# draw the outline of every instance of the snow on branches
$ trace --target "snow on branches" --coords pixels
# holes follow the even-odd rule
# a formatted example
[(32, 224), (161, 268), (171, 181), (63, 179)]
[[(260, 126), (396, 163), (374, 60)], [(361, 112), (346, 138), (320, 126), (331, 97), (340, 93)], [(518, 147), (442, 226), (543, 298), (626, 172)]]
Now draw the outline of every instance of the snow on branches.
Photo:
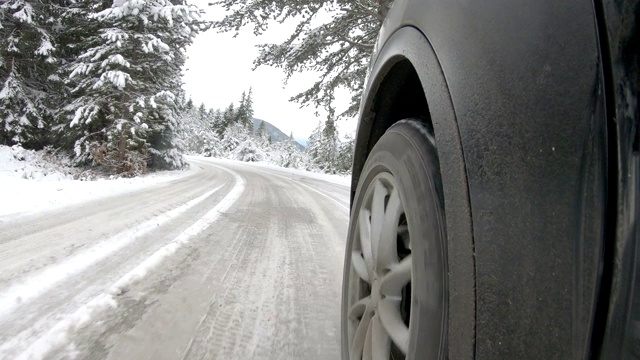
[(177, 127), (176, 119), (178, 107), (174, 99), (181, 94), (181, 68), (185, 60), (185, 50), (197, 34), (208, 27), (208, 23), (200, 19), (200, 10), (196, 7), (179, 1), (157, 0), (115, 0), (111, 6), (102, 8), (81, 8), (79, 13), (84, 15), (77, 22), (86, 25), (81, 43), (73, 45), (78, 53), (75, 60), (66, 65), (67, 78), (74, 100), (64, 108), (69, 120), (70, 135), (73, 141), (77, 162), (104, 165), (117, 172), (139, 171), (148, 165), (171, 168), (185, 164), (174, 150), (173, 131)]
[[(340, 140), (333, 121), (321, 122), (311, 136), (306, 150), (293, 139), (293, 135), (286, 137), (272, 138), (272, 133), (267, 132), (265, 122), (251, 118), (246, 122), (246, 113), (253, 113), (251, 102), (251, 90), (248, 95), (244, 92), (239, 105), (231, 104), (223, 111), (208, 109), (203, 104), (198, 107), (194, 106), (191, 100), (184, 103), (178, 123), (177, 136), (180, 149), (188, 153), (249, 162), (264, 162), (284, 167), (320, 171), (328, 173), (349, 173), (351, 169), (353, 146), (353, 137), (347, 137), (344, 141)], [(253, 122), (258, 123), (254, 130)]]
[(320, 78), (306, 90), (298, 94), (291, 99), (305, 105), (323, 107), (329, 111), (330, 117), (334, 112), (335, 89), (342, 88), (349, 90), (352, 95), (350, 107), (341, 115), (352, 116), (357, 113), (367, 68), (379, 30), (393, 0), (348, 1), (344, 0), (330, 1), (318, 0), (292, 1), (288, 0), (217, 0), (212, 5), (221, 6), (226, 12), (226, 17), (213, 24), (219, 31), (236, 32), (245, 27), (252, 28), (256, 35), (263, 33), (272, 21), (283, 22), (288, 20), (297, 21), (297, 26), (287, 40), (279, 44), (265, 44), (260, 46), (260, 53), (254, 62), (254, 66), (268, 65), (280, 68), (285, 72), (285, 82), (295, 73), (312, 70), (320, 73)]
[(53, 21), (50, 15), (53, 10), (52, 5), (46, 2), (23, 0), (8, 0), (0, 3), (0, 83), (2, 87), (0, 91), (0, 144), (10, 145), (20, 143), (36, 147), (42, 146), (47, 135), (44, 129), (52, 114), (49, 108), (48, 95), (56, 84), (56, 78), (50, 76), (58, 60), (53, 55), (55, 48), (50, 31)]

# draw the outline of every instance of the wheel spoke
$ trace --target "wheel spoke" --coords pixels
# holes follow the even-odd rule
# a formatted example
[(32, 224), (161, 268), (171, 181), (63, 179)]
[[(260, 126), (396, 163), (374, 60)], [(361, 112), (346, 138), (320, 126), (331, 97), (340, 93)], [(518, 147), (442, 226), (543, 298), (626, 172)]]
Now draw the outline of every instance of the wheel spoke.
[(359, 233), (361, 249), (367, 269), (369, 283), (373, 278), (373, 257), (371, 245), (371, 231), (370, 212), (365, 209), (361, 209), (358, 217)]
[(362, 356), (362, 360), (372, 360), (373, 356), (372, 354), (373, 350), (372, 345), (372, 332), (373, 318), (372, 318), (367, 329), (367, 331), (365, 339), (363, 352)]
[(373, 360), (388, 360), (390, 356), (390, 340), (389, 336), (383, 326), (380, 319), (379, 314), (375, 314), (371, 321), (372, 333), (372, 355)]
[(369, 278), (369, 275), (366, 263), (362, 256), (359, 252), (355, 251), (352, 252), (352, 257), (351, 259), (352, 265), (359, 277), (363, 280), (369, 283), (371, 282)]
[(397, 250), (398, 222), (403, 210), (402, 207), (398, 191), (394, 188), (390, 195), (383, 221), (380, 234), (380, 240), (377, 249), (377, 269), (381, 272), (390, 268), (390, 266), (398, 261)]
[(378, 304), (378, 312), (382, 324), (387, 333), (397, 347), (405, 354), (407, 355), (409, 339), (409, 328), (405, 325), (400, 313), (400, 300), (389, 298), (384, 298)]
[(360, 299), (358, 302), (351, 306), (351, 308), (348, 314), (348, 318), (352, 320), (357, 320), (362, 316), (363, 316), (365, 312), (371, 301), (371, 297), (367, 295), (367, 297)]
[(412, 255), (408, 255), (399, 263), (391, 267), (390, 271), (383, 277), (380, 287), (380, 292), (384, 295), (396, 299), (400, 298), (403, 287), (411, 281)]
[(353, 341), (351, 345), (350, 354), (350, 359), (361, 359), (363, 352), (365, 344), (366, 337), (369, 327), (372, 313), (368, 307), (365, 311), (354, 335)]
[[(388, 194), (388, 192), (382, 181), (378, 180), (375, 185), (371, 206), (371, 245), (374, 264), (374, 270), (377, 270), (378, 247), (380, 242), (383, 223), (385, 216), (385, 199)], [(383, 239), (384, 242), (387, 239)]]
[(410, 305), (411, 299), (405, 298), (409, 293), (406, 287), (411, 282), (412, 262), (408, 228), (404, 215), (404, 209), (397, 184), (391, 173), (383, 173), (374, 178), (368, 185), (364, 198), (359, 200), (359, 207), (355, 212), (355, 230), (352, 234), (351, 263), (352, 270), (349, 271), (349, 306), (345, 311), (344, 315), (348, 324), (348, 349), (351, 360), (387, 360), (398, 351), (407, 354), (409, 343), (409, 330), (404, 308)]

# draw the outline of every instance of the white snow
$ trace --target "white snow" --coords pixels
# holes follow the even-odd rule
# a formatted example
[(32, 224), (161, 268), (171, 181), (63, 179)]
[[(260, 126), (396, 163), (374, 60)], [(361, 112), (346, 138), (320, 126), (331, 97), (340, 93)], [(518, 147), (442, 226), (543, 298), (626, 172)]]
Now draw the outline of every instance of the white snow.
[[(235, 160), (215, 158), (215, 161), (224, 163), (226, 162), (235, 164), (255, 166), (273, 170), (287, 174), (297, 175), (325, 181), (335, 184), (350, 187), (351, 183), (351, 175), (330, 174), (315, 172), (299, 169), (281, 167), (267, 162), (246, 162)], [(209, 161), (211, 158), (200, 156), (185, 156), (189, 159)]]
[(21, 21), (22, 22), (29, 24), (33, 23), (33, 9), (30, 5), (25, 2), (23, 5), (24, 7), (18, 11), (13, 14), (13, 17)]
[(37, 152), (24, 149), (18, 146), (11, 147), (0, 146), (0, 214), (0, 218), (10, 216), (38, 213), (111, 196), (133, 192), (151, 186), (163, 183), (193, 174), (197, 169), (193, 167), (187, 171), (172, 171), (150, 174), (136, 178), (101, 179), (93, 181), (73, 180), (73, 169), (52, 161), (53, 157), (42, 151)]
[[(117, 195), (133, 192), (151, 186), (157, 185), (190, 175), (197, 171), (196, 166), (186, 171), (170, 171), (148, 174), (144, 176), (135, 178), (100, 179), (91, 181), (74, 180), (72, 175), (75, 170), (63, 164), (57, 163), (52, 155), (48, 155), (43, 151), (37, 151), (26, 150), (18, 146), (0, 146), (0, 183), (4, 186), (0, 187), (0, 218), (43, 212)], [(263, 162), (250, 164), (288, 174), (293, 174), (326, 181), (345, 186), (350, 186), (350, 177), (345, 175), (336, 175), (317, 173), (299, 169), (285, 168)], [(189, 155), (188, 159), (201, 160), (210, 160), (211, 158)], [(231, 160), (223, 160), (217, 159), (217, 161), (248, 165), (247, 163)]]
[[(114, 297), (108, 294), (101, 294), (83, 306), (77, 309), (74, 313), (67, 316), (60, 321), (54, 326), (43, 336), (34, 341), (30, 339), (27, 340), (29, 344), (27, 349), (14, 359), (26, 360), (44, 359), (51, 350), (68, 342), (68, 335), (87, 325), (96, 315), (109, 308), (114, 308), (118, 305)], [(18, 346), (23, 342), (26, 342), (24, 336), (17, 336), (0, 347), (0, 355), (13, 347)]]
[(15, 307), (40, 296), (64, 280), (86, 269), (126, 246), (161, 225), (177, 217), (201, 202), (220, 189), (222, 185), (182, 205), (146, 221), (134, 227), (125, 230), (105, 240), (90, 248), (55, 265), (48, 267), (43, 271), (7, 288), (0, 292), (0, 318), (12, 312)]
[(133, 81), (130, 75), (124, 72), (117, 70), (109, 70), (102, 74), (99, 81), (91, 88), (96, 89), (102, 87), (106, 82), (110, 82), (120, 90), (123, 90), (127, 83)]
[(201, 218), (181, 233), (167, 245), (161, 248), (115, 283), (111, 289), (111, 293), (115, 294), (119, 294), (126, 290), (130, 285), (139, 279), (143, 278), (149, 271), (160, 263), (167, 257), (174, 253), (178, 248), (187, 243), (195, 236), (207, 228), (238, 199), (245, 189), (245, 181), (240, 175), (227, 169), (223, 169), (235, 177), (236, 183), (229, 193), (214, 207), (210, 210)]
[(312, 187), (301, 182), (296, 183), (307, 188), (317, 193), (330, 200), (339, 206), (345, 211), (347, 215), (349, 214), (350, 210), (349, 206), (337, 200), (333, 197), (327, 194)]
[(48, 38), (43, 38), (41, 42), (40, 46), (35, 52), (36, 54), (41, 55), (49, 55), (54, 49), (53, 45), (51, 43)]
[[(102, 311), (117, 307), (116, 297), (124, 291), (133, 283), (143, 277), (166, 258), (174, 253), (180, 247), (188, 242), (218, 219), (220, 215), (230, 208), (241, 195), (245, 188), (245, 181), (241, 176), (234, 172), (224, 169), (235, 177), (236, 183), (230, 192), (217, 204), (202, 217), (180, 234), (167, 245), (161, 248), (113, 284), (108, 291), (100, 294), (71, 314), (65, 316), (45, 334), (36, 340), (32, 339), (26, 350), (16, 357), (19, 359), (45, 359), (49, 352), (62, 345), (68, 343), (69, 336), (78, 331), (95, 319)], [(26, 334), (20, 334), (0, 347), (0, 355), (22, 345)]]
[(124, 57), (120, 54), (113, 54), (115, 55), (111, 55), (106, 59), (102, 62), (101, 67), (105, 67), (110, 64), (116, 64), (129, 68), (131, 65), (128, 61), (124, 59)]

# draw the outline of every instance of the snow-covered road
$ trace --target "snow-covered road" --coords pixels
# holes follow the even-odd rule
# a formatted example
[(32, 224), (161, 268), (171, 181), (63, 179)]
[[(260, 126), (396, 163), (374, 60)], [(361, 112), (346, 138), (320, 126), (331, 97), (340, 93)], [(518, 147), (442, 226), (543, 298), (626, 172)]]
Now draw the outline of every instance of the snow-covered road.
[(191, 159), (199, 170), (165, 183), (151, 185), (137, 191), (37, 214), (0, 218), (0, 359), (330, 359), (339, 358), (339, 313), (343, 255), (348, 221), (349, 190), (347, 186), (299, 172), (225, 161), (200, 159)]

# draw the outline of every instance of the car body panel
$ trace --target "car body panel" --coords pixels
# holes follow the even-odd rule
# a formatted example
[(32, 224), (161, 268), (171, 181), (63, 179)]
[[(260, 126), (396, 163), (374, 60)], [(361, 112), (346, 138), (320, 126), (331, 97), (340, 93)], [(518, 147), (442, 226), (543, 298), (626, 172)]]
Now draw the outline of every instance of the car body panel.
[(604, 278), (610, 278), (609, 287), (603, 286), (603, 302), (600, 314), (601, 320), (608, 325), (600, 330), (603, 339), (600, 353), (602, 357), (617, 358), (640, 358), (640, 227), (636, 224), (640, 213), (640, 197), (638, 193), (640, 189), (640, 110), (638, 106), (638, 96), (640, 92), (640, 0), (606, 0), (598, 3), (598, 8), (603, 52), (607, 54), (608, 101), (609, 117), (614, 129), (610, 135), (616, 144), (614, 148), (616, 181), (612, 190), (612, 197), (616, 211), (611, 213), (611, 222), (616, 224), (614, 229), (616, 242), (608, 244), (607, 251), (613, 255), (612, 260), (604, 270)]
[[(354, 182), (358, 180), (358, 165), (371, 147), (372, 135), (380, 125), (379, 112), (375, 107), (378, 88), (394, 62), (409, 58), (422, 83), (434, 127), (445, 187), (448, 179), (454, 182), (445, 197), (448, 231), (461, 231), (448, 235), (450, 250), (462, 242), (461, 262), (475, 267), (473, 304), (463, 301), (464, 311), (475, 311), (473, 353), (479, 358), (585, 358), (591, 349), (591, 333), (599, 290), (599, 271), (603, 263), (603, 245), (607, 199), (607, 126), (604, 79), (594, 7), (590, 1), (514, 1), (510, 2), (438, 1), (398, 1), (394, 3), (383, 26), (363, 99), (357, 137)], [(427, 45), (408, 50), (394, 44), (404, 30), (420, 33)], [(456, 328), (455, 323), (449, 334), (451, 352), (458, 345), (451, 337)], [(450, 301), (464, 288), (450, 289)], [(468, 220), (462, 215), (451, 212), (455, 209), (468, 215)], [(473, 252), (471, 261), (467, 258), (469, 247)], [(458, 314), (450, 308), (450, 319)], [(455, 262), (448, 267), (455, 272)]]
[[(370, 72), (380, 76), (372, 77), (366, 89), (366, 93), (382, 92), (380, 80), (394, 75), (389, 73), (399, 62), (408, 60), (412, 62), (425, 81), (421, 84), (430, 105), (430, 112), (434, 119), (433, 126), (437, 135), (438, 151), (441, 167), (447, 224), (449, 272), (459, 276), (449, 276), (449, 316), (448, 341), (457, 345), (450, 347), (450, 358), (468, 358), (473, 356), (475, 329), (475, 285), (473, 280), (474, 268), (471, 217), (471, 213), (452, 209), (470, 209), (468, 187), (459, 132), (446, 82), (434, 52), (429, 43), (417, 29), (410, 27), (402, 27), (391, 36), (393, 40), (378, 53), (378, 58)], [(372, 147), (368, 140), (377, 115), (374, 111), (381, 104), (373, 103), (373, 96), (362, 101), (362, 108), (374, 110), (361, 111), (363, 117), (359, 123), (358, 136), (356, 140), (356, 157), (366, 158), (366, 151)], [(354, 183), (351, 190), (356, 188), (358, 171), (354, 171)]]

